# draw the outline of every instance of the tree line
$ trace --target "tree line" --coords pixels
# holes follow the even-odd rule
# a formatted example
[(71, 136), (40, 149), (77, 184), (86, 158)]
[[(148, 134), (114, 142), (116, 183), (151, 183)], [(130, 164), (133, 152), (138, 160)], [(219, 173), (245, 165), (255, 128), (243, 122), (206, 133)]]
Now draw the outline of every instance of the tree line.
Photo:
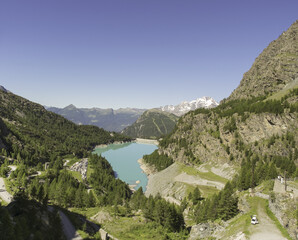
[(144, 158), (144, 162), (150, 165), (154, 166), (157, 171), (160, 171), (166, 168), (172, 164), (173, 164), (173, 159), (166, 154), (160, 153), (159, 154), (158, 150), (155, 150), (152, 154), (148, 155), (144, 155), (143, 160)]

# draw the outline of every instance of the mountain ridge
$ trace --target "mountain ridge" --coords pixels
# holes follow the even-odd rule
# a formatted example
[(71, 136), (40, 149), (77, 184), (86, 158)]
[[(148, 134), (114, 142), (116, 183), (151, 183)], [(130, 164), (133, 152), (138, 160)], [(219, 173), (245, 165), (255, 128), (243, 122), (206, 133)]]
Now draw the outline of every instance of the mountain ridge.
[(227, 101), (238, 99), (255, 97), (267, 95), (281, 90), (288, 84), (298, 78), (297, 70), (298, 66), (298, 40), (297, 36), (298, 32), (298, 19), (292, 25), (275, 40), (270, 43), (255, 60), (251, 67), (244, 75), (239, 85), (226, 100)]
[(168, 105), (160, 107), (161, 110), (167, 112), (172, 113), (178, 116), (181, 116), (190, 111), (195, 110), (199, 108), (210, 108), (218, 106), (218, 104), (212, 97), (208, 97), (204, 96), (205, 97), (198, 98), (194, 100), (188, 101), (184, 101), (179, 104), (175, 105)]
[[(77, 108), (75, 105), (71, 104), (63, 108), (51, 107), (44, 106), (47, 110), (58, 114), (63, 116), (69, 120), (77, 124), (81, 125), (94, 125), (103, 128), (108, 131), (120, 132), (137, 121), (137, 120), (143, 113), (150, 109), (128, 108), (130, 107), (116, 109), (110, 108), (103, 109), (98, 107), (86, 108)], [(168, 105), (161, 107), (152, 109), (157, 109), (166, 112), (172, 113), (178, 116), (180, 116), (192, 110), (202, 107), (210, 108), (219, 105), (213, 98), (209, 97), (203, 97), (195, 100), (189, 101), (190, 102), (185, 101), (175, 106), (173, 105)]]
[(146, 138), (155, 139), (161, 137), (162, 135), (169, 134), (173, 129), (179, 117), (171, 113), (161, 111), (160, 109), (151, 109), (146, 111), (138, 118), (136, 122), (124, 129), (121, 133), (125, 135), (129, 136), (133, 138)]
[(78, 108), (72, 104), (71, 104), (63, 108), (50, 107), (46, 107), (47, 110), (56, 113), (65, 117), (69, 120), (77, 124), (82, 125), (94, 125), (103, 128), (108, 131), (119, 132), (136, 121), (141, 114), (145, 111), (145, 109), (129, 108), (120, 108), (115, 110), (111, 108), (104, 109), (95, 107), (91, 108)]

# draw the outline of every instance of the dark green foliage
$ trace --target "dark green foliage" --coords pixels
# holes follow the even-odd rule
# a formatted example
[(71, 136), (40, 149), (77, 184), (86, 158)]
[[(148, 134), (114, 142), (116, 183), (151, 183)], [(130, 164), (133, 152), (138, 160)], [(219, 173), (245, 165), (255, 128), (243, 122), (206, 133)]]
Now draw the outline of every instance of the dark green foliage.
[(157, 149), (152, 154), (148, 155), (145, 155), (143, 158), (145, 163), (149, 163), (147, 164), (152, 165), (159, 171), (160, 171), (166, 168), (172, 164), (173, 164), (173, 162), (172, 158), (168, 157), (168, 155), (164, 154), (159, 154)]
[(239, 190), (245, 190), (249, 188), (252, 188), (260, 184), (262, 181), (276, 178), (278, 176), (278, 172), (283, 175), (285, 170), (288, 176), (295, 176), (296, 166), (293, 160), (287, 157), (277, 156), (270, 156), (269, 161), (264, 157), (260, 157), (257, 155), (252, 158), (249, 154), (246, 159), (242, 162), (240, 171), (239, 176), (236, 176), (234, 180), (237, 184)]
[(114, 177), (114, 172), (111, 166), (107, 160), (101, 156), (96, 155), (92, 153), (89, 157), (89, 163), (91, 167), (92, 171), (93, 171), (88, 179), (88, 181), (93, 187), (99, 200), (101, 205), (122, 204), (124, 199), (129, 199), (131, 195), (131, 191), (126, 183)]
[(41, 161), (45, 162), (60, 156), (68, 154), (74, 154), (80, 157), (86, 155), (87, 151), (93, 149), (95, 145), (105, 143), (111, 143), (115, 141), (125, 141), (130, 139), (114, 132), (112, 136), (109, 132), (94, 126), (79, 126), (56, 114), (47, 111), (41, 106), (13, 94), (0, 91), (0, 95), (2, 99), (0, 103), (0, 117), (9, 121), (0, 120), (1, 138), (2, 142), (6, 145), (10, 156), (14, 158), (18, 156), (28, 164), (36, 165)]
[(46, 204), (49, 200), (54, 204), (58, 205), (62, 207), (91, 207), (95, 206), (94, 201), (90, 201), (90, 197), (84, 184), (78, 182), (69, 172), (65, 170), (59, 171), (56, 173), (50, 169), (46, 177), (47, 180), (40, 182), (39, 178), (34, 178), (29, 184), (27, 193), (29, 197), (38, 201), (41, 203)]
[(234, 194), (234, 190), (231, 183), (229, 181), (225, 186), (225, 188), (217, 194), (214, 195), (210, 198), (205, 199), (204, 201), (198, 202), (198, 203), (195, 208), (195, 215), (196, 221), (197, 223), (204, 222), (208, 221), (209, 220), (213, 221), (217, 219), (227, 220), (237, 215), (238, 211), (238, 206), (237, 208), (238, 200), (237, 198)]
[(236, 122), (235, 118), (233, 117), (231, 117), (230, 121), (227, 121), (223, 128), (224, 131), (233, 132), (237, 129)]
[(128, 136), (135, 138), (139, 137), (140, 138), (158, 138), (162, 136), (171, 133), (174, 128), (177, 121), (179, 117), (176, 116), (176, 115), (161, 111), (155, 110), (149, 110), (145, 112), (141, 115), (141, 116), (135, 123), (128, 127), (123, 130), (122, 133)]
[(192, 193), (192, 197), (191, 199), (194, 205), (196, 205), (201, 199), (202, 201), (201, 194), (201, 193), (198, 187), (197, 186), (194, 190), (193, 195)]
[(167, 229), (172, 232), (178, 232), (184, 229), (184, 221), (181, 208), (174, 204), (170, 203), (163, 199), (159, 196), (146, 198), (143, 193), (142, 188), (139, 188), (132, 196), (130, 201), (132, 206), (135, 210), (142, 209), (147, 220), (153, 221), (163, 226)]
[(1, 240), (14, 240), (35, 239), (56, 240), (61, 240), (65, 239), (63, 233), (59, 215), (55, 211), (51, 212), (49, 211), (41, 205), (33, 201), (28, 201), (21, 197), (17, 197), (15, 201), (6, 207), (0, 207), (0, 236)]

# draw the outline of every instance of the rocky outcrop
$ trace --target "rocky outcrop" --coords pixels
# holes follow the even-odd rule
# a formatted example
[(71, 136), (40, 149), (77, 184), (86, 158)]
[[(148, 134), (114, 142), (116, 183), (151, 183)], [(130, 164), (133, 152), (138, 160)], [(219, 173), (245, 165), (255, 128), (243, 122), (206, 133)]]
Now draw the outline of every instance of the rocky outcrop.
[(73, 164), (70, 168), (71, 171), (76, 171), (80, 173), (81, 175), (83, 180), (86, 180), (87, 176), (88, 160), (89, 159), (85, 158), (80, 161)]
[(243, 98), (248, 98), (254, 96), (261, 96), (281, 90), (288, 84), (298, 78), (298, 41), (297, 37), (298, 29), (298, 19), (286, 32), (282, 33), (278, 39), (270, 43), (269, 45), (257, 58), (249, 71), (245, 73), (242, 80), (236, 90), (229, 96), (228, 100), (233, 100)]
[(207, 222), (209, 223), (203, 223), (192, 226), (189, 238), (189, 240), (208, 239), (210, 239), (210, 237), (218, 232), (224, 231), (225, 227), (219, 224), (215, 223)]
[(269, 201), (269, 207), (281, 224), (288, 232), (293, 239), (298, 239), (297, 220), (297, 216), (295, 216), (297, 209), (298, 198), (293, 198), (293, 194), (287, 193), (274, 193), (276, 194), (272, 195), (270, 200)]

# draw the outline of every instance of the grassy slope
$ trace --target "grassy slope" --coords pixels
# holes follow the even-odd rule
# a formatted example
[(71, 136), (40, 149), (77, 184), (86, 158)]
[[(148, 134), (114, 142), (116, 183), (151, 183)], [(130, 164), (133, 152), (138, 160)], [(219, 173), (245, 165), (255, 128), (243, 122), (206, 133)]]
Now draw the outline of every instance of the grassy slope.
[(268, 98), (266, 99), (269, 100), (281, 100), (281, 98), (285, 96), (292, 90), (296, 88), (298, 88), (298, 79), (294, 80), (294, 81), (290, 83), (286, 86), (280, 91), (274, 94)]

